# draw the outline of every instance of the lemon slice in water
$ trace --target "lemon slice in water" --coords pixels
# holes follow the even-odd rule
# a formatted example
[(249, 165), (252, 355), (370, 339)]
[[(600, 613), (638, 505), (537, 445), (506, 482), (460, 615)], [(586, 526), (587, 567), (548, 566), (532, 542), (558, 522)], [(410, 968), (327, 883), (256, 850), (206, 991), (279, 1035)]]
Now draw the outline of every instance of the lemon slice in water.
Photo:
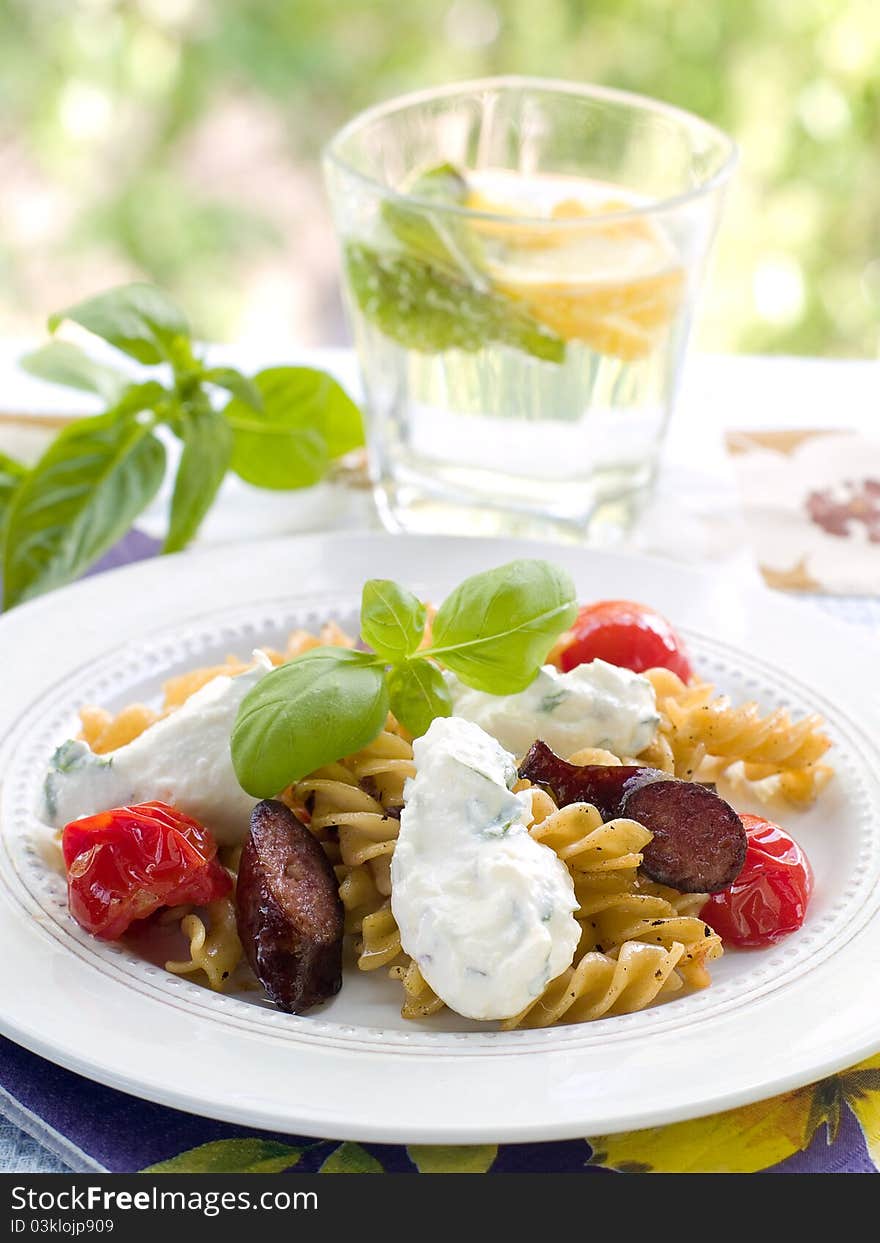
[[(673, 248), (655, 223), (633, 211), (639, 204), (607, 196), (607, 188), (578, 182), (578, 192), (547, 203), (533, 188), (544, 179), (515, 178), (522, 183), (531, 182), (532, 196), (516, 199), (491, 188), (473, 187), (468, 195), (467, 207), (497, 216), (546, 215), (547, 224), (499, 219), (474, 221), (472, 227), (487, 240), (485, 270), (496, 290), (521, 303), (531, 316), (567, 341), (580, 340), (596, 351), (630, 361), (652, 353), (681, 304), (685, 276)], [(562, 221), (582, 224), (558, 227)]]

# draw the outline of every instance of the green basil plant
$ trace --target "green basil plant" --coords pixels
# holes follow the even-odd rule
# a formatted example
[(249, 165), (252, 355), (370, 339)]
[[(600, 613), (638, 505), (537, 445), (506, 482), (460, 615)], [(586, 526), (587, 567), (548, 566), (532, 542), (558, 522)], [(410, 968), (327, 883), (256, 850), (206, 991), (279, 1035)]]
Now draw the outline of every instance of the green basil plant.
[(361, 412), (336, 381), (319, 369), (289, 366), (271, 367), (249, 377), (233, 367), (208, 367), (198, 355), (186, 317), (161, 289), (137, 282), (106, 291), (53, 315), (48, 322), (52, 334), (65, 320), (78, 324), (146, 368), (164, 367), (161, 380), (146, 373), (137, 377), (97, 361), (72, 343), (56, 339), (21, 360), (24, 368), (37, 377), (98, 395), (107, 406), (103, 413), (69, 423), (30, 470), (0, 453), (0, 549), (2, 553), (3, 607), (9, 608), (77, 578), (123, 536), (159, 490), (166, 474), (166, 449), (156, 430), (165, 426), (183, 445), (173, 485), (163, 552), (176, 552), (192, 541), (229, 470), (253, 486), (278, 490), (305, 488), (322, 480), (332, 461), (364, 443)]

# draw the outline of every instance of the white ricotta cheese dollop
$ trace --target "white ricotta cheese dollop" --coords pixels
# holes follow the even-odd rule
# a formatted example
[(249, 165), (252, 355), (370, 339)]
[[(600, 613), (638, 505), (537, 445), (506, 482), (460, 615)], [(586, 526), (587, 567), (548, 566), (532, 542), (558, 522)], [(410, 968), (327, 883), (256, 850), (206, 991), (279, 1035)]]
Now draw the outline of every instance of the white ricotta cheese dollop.
[(230, 751), (230, 734), (243, 696), (273, 667), (263, 652), (255, 652), (255, 667), (235, 676), (221, 675), (211, 680), (168, 716), (159, 720), (129, 743), (106, 755), (96, 755), (84, 741), (73, 740), (63, 743), (54, 756), (44, 784), (43, 816), (53, 825), (61, 828), (72, 820), (113, 808), (148, 801), (167, 802), (206, 825), (219, 844), (236, 844), (245, 841), (250, 828), (250, 814), (257, 802), (240, 787), (234, 771)]
[(573, 913), (577, 906), (570, 874), (554, 852), (529, 836), (530, 792), (512, 793), (517, 771), (514, 758), (477, 725), (457, 717), (435, 719), (426, 734), (413, 743), (416, 776), (407, 781), (399, 835), (392, 861), (392, 906), (404, 949), (417, 963), (426, 981), (452, 1010), (480, 1021), (514, 1016), (542, 993), (548, 983), (571, 964), (581, 932)]
[(565, 759), (583, 748), (603, 748), (619, 756), (635, 756), (653, 741), (659, 723), (654, 688), (645, 676), (595, 659), (564, 674), (551, 665), (544, 666), (529, 686), (520, 693), (501, 697), (470, 689), (451, 674), (446, 674), (455, 715), (476, 723), (517, 756), (523, 756), (535, 740), (541, 739)]

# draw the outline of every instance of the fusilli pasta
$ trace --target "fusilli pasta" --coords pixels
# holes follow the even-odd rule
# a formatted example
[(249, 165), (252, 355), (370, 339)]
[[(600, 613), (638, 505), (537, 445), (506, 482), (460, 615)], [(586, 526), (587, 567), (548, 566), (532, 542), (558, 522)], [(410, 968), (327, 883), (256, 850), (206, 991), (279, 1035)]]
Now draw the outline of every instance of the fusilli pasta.
[[(710, 982), (707, 965), (722, 953), (720, 938), (697, 917), (706, 895), (681, 893), (650, 881), (638, 870), (650, 834), (638, 822), (621, 818), (604, 823), (597, 809), (584, 803), (558, 808), (550, 794), (532, 787), (532, 837), (555, 851), (573, 876), (582, 936), (572, 964), (525, 1011), (501, 1024), (505, 1028), (546, 1026), (560, 1022), (580, 1022), (639, 1010), (684, 988), (702, 988)], [(404, 1018), (426, 1018), (444, 1007), (403, 948), (391, 905), (391, 862), (398, 834), (405, 780), (415, 774), (410, 735), (390, 716), (384, 730), (363, 751), (311, 773), (279, 796), (309, 824), (334, 867), (345, 912), (345, 932), (353, 938), (358, 967), (365, 972), (384, 968), (402, 985)], [(666, 668), (646, 673), (655, 690), (661, 723), (654, 742), (635, 759), (591, 747), (566, 758), (577, 764), (645, 764), (685, 779), (713, 780), (724, 774), (769, 797), (779, 793), (796, 805), (811, 803), (834, 773), (823, 757), (831, 744), (817, 715), (795, 721), (782, 709), (764, 715), (754, 702), (735, 707), (706, 682), (684, 683)], [(185, 907), (164, 913), (161, 921), (178, 925), (188, 943), (189, 958), (166, 963), (167, 969), (223, 991), (243, 959), (232, 898), (224, 898), (200, 912)], [(103, 755), (129, 742), (219, 674), (237, 674), (249, 666), (232, 655), (224, 663), (187, 672), (165, 682), (161, 707), (133, 703), (115, 714), (91, 705), (81, 709), (81, 735), (95, 752)], [(300, 629), (290, 635), (283, 651), (267, 652), (276, 666), (320, 644), (352, 647), (355, 641), (331, 621), (316, 635)], [(223, 861), (235, 874), (240, 850)]]
[[(596, 809), (581, 803), (559, 809), (546, 791), (533, 788), (531, 835), (560, 855), (574, 878), (582, 935), (574, 966), (550, 986), (542, 998), (505, 1026), (538, 1025), (559, 1021), (578, 1021), (639, 1008), (682, 987), (701, 988), (709, 982), (706, 964), (721, 954), (721, 940), (695, 915), (706, 895), (683, 895), (647, 881), (638, 871), (650, 833), (633, 820), (619, 819), (605, 823)], [(340, 857), (336, 868), (348, 931), (354, 935), (359, 969), (369, 972), (386, 966), (404, 989), (403, 1016), (423, 1019), (444, 1007), (415, 964), (404, 952), (390, 903), (390, 862), (398, 832), (405, 777), (413, 774), (411, 745), (387, 730), (361, 753), (311, 774), (287, 793), (294, 804), (310, 808), (312, 829), (324, 840), (336, 829)], [(592, 753), (586, 762), (619, 761), (608, 753)]]
[(354, 935), (359, 967), (366, 971), (389, 965), (401, 955), (400, 937), (390, 907), (390, 862), (399, 828), (404, 781), (414, 774), (411, 743), (386, 728), (366, 749), (340, 763), (326, 766), (295, 785), (285, 796), (292, 805), (309, 808), (311, 829), (321, 840), (332, 859), (334, 852), (333, 832), (338, 840), (336, 867), (340, 896), (346, 911), (346, 931)]
[(189, 960), (165, 962), (166, 970), (178, 975), (196, 975), (203, 971), (211, 990), (223, 991), (228, 981), (242, 960), (243, 952), (237, 931), (234, 901), (229, 896), (208, 904), (206, 908), (207, 921), (193, 911), (184, 915), (180, 922), (181, 931), (189, 942)]
[(585, 1022), (608, 1016), (641, 1010), (660, 998), (681, 988), (683, 983), (675, 971), (684, 950), (680, 944), (674, 944), (668, 949), (633, 941), (624, 944), (614, 956), (594, 951), (586, 953), (575, 966), (570, 967), (548, 986), (547, 990), (526, 1010), (502, 1023), (502, 1028), (545, 1027), (560, 1022)]
[(764, 715), (756, 703), (733, 705), (726, 696), (715, 696), (711, 684), (700, 682), (684, 683), (668, 669), (652, 669), (645, 673), (654, 687), (661, 719), (657, 739), (639, 756), (639, 761), (688, 779), (715, 779), (725, 771), (752, 784), (759, 794), (778, 795), (797, 805), (809, 805), (833, 777), (833, 767), (820, 761), (832, 744), (822, 729), (822, 718), (813, 713), (795, 722), (784, 708)]

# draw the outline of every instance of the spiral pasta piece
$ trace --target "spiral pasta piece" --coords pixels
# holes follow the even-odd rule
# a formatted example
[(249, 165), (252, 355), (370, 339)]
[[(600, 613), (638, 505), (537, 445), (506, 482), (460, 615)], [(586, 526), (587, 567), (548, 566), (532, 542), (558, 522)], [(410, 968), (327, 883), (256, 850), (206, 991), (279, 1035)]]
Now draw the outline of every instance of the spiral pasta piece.
[(145, 704), (137, 703), (126, 706), (115, 715), (102, 708), (91, 705), (84, 705), (79, 712), (81, 727), (80, 736), (96, 754), (106, 754), (132, 741), (159, 719), (160, 713)]
[(339, 888), (339, 897), (346, 912), (346, 932), (353, 934), (360, 932), (363, 926), (364, 917), (379, 909), (383, 900), (368, 868), (348, 868), (343, 864), (337, 864), (336, 869), (336, 877)]
[(604, 1017), (642, 1010), (662, 996), (682, 988), (682, 981), (674, 974), (684, 948), (678, 943), (666, 948), (629, 941), (613, 956), (591, 951), (550, 984), (543, 994), (526, 1009), (501, 1024), (502, 1029), (508, 1030), (523, 1027), (546, 1027), (561, 1022), (587, 1022)]
[(368, 971), (391, 964), (402, 952), (400, 934), (389, 903), (385, 903), (377, 910), (363, 917), (360, 941), (356, 943), (358, 955), (358, 965), (361, 970)]
[(383, 904), (383, 897), (376, 885), (370, 869), (366, 866), (350, 867), (338, 864), (335, 869), (339, 895), (345, 911), (345, 932), (349, 934), (359, 934), (362, 930), (364, 919), (376, 911)]
[(388, 901), (391, 891), (390, 862), (397, 836), (405, 780), (414, 774), (411, 743), (386, 728), (362, 751), (336, 764), (329, 765), (304, 778), (284, 794), (290, 805), (308, 809), (311, 828), (329, 853), (338, 844), (339, 859), (336, 870), (340, 897), (345, 909), (346, 931), (354, 936), (359, 969), (369, 971), (391, 964), (402, 955), (399, 933)]
[[(578, 953), (614, 950), (633, 940), (654, 943), (669, 949), (675, 944), (682, 945), (678, 973), (686, 972), (691, 987), (704, 987), (709, 981), (705, 965), (722, 954), (721, 939), (696, 915), (707, 895), (680, 895), (673, 890), (653, 884), (637, 874), (643, 851), (652, 834), (636, 821), (620, 818), (604, 823), (596, 808), (582, 803), (560, 808), (530, 827), (532, 837), (555, 850), (571, 872), (579, 905), (577, 915), (583, 931)], [(680, 899), (678, 906), (670, 898)]]
[(618, 766), (631, 761), (622, 759), (606, 749), (600, 748), (587, 747), (579, 750), (567, 757), (569, 762), (581, 766), (593, 765), (606, 766)]
[(196, 975), (203, 972), (212, 991), (223, 991), (229, 979), (243, 958), (243, 950), (238, 936), (234, 902), (229, 896), (208, 904), (206, 908), (208, 923), (195, 913), (184, 914), (179, 927), (189, 941), (189, 959), (180, 961), (166, 961), (165, 969), (177, 975)]
[(401, 982), (404, 992), (404, 1000), (401, 1010), (402, 1017), (409, 1019), (420, 1019), (427, 1018), (445, 1008), (445, 1003), (437, 996), (424, 979), (417, 964), (410, 958), (405, 964), (392, 967), (389, 974)]
[(181, 706), (194, 694), (217, 676), (234, 676), (248, 669), (248, 664), (234, 656), (230, 655), (223, 664), (201, 667), (175, 676), (163, 682), (163, 712), (167, 713)]
[[(587, 803), (577, 803), (558, 809), (552, 804), (552, 812), (542, 817), (537, 814), (529, 833), (535, 840), (551, 848), (575, 876), (579, 873), (603, 873), (613, 871), (634, 871), (641, 863), (641, 852), (651, 839), (650, 832), (633, 820), (620, 818), (605, 822), (596, 808)], [(543, 810), (546, 805), (543, 800), (539, 806)], [(533, 814), (536, 808), (533, 798)]]
[(688, 967), (689, 982), (698, 988), (708, 984), (709, 979), (705, 972), (706, 963), (721, 955), (721, 938), (696, 916), (678, 913), (663, 897), (644, 894), (636, 890), (623, 894), (578, 894), (581, 901), (579, 916), (589, 926), (591, 939), (595, 938), (595, 949), (602, 951), (636, 941), (659, 945), (669, 950), (674, 944), (682, 947), (681, 969)]
[(639, 756), (640, 761), (683, 778), (696, 778), (701, 769), (714, 778), (737, 764), (737, 776), (754, 786), (760, 794), (779, 794), (796, 805), (809, 805), (834, 775), (830, 765), (820, 762), (832, 743), (822, 729), (822, 718), (815, 713), (795, 721), (784, 708), (763, 714), (756, 703), (733, 705), (726, 696), (714, 696), (711, 685), (700, 682), (686, 684), (668, 669), (652, 669), (645, 674), (654, 687), (661, 719), (657, 739)]

